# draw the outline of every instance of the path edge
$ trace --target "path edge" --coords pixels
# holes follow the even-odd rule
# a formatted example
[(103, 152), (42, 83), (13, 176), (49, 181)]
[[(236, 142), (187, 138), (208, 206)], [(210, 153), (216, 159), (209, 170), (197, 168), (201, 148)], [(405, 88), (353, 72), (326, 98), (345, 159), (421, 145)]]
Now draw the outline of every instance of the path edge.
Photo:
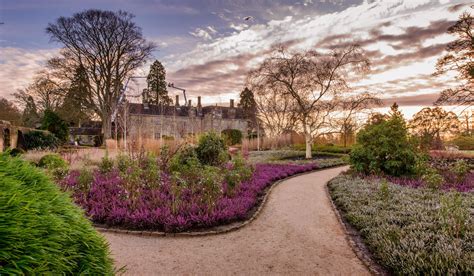
[(328, 185), (334, 178), (325, 183), (325, 189), (326, 195), (330, 201), (331, 207), (337, 218), (341, 226), (344, 233), (345, 238), (352, 250), (358, 258), (366, 267), (373, 275), (390, 275), (387, 271), (374, 260), (369, 252), (370, 252), (367, 247), (363, 242), (361, 237), (358, 231), (351, 225), (348, 222), (342, 215), (340, 211), (335, 204), (330, 194)]
[[(130, 230), (115, 228), (110, 228), (94, 225), (95, 229), (103, 233), (109, 233), (126, 234), (143, 236), (164, 237), (198, 237), (216, 235), (232, 232), (240, 229), (248, 225), (256, 219), (258, 218), (267, 202), (270, 195), (274, 188), (283, 182), (293, 178), (312, 173), (325, 170), (348, 166), (347, 164), (338, 165), (322, 168), (318, 168), (313, 170), (295, 174), (276, 181), (271, 183), (253, 215), (249, 218), (243, 221), (234, 222), (226, 225), (216, 226), (207, 231), (179, 232), (175, 233), (159, 231), (150, 231)], [(214, 229), (220, 227), (224, 229)]]

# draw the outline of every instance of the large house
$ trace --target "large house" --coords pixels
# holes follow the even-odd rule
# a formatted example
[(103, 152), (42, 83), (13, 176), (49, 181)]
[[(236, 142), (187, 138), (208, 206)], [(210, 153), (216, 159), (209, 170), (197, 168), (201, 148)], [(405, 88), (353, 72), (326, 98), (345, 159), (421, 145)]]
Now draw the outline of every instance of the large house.
[(180, 105), (178, 95), (176, 95), (175, 105), (156, 105), (145, 103), (128, 103), (128, 119), (129, 125), (127, 128), (128, 137), (132, 139), (136, 138), (151, 139), (157, 139), (170, 137), (177, 138), (182, 138), (188, 136), (210, 131), (214, 131), (219, 133), (227, 129), (236, 129), (241, 131), (244, 136), (247, 132), (247, 122), (244, 118), (242, 109), (234, 106), (234, 100), (231, 99), (229, 106), (208, 106), (202, 107), (201, 102), (201, 97), (198, 97), (198, 101), (195, 107), (192, 104), (190, 99), (186, 105)]

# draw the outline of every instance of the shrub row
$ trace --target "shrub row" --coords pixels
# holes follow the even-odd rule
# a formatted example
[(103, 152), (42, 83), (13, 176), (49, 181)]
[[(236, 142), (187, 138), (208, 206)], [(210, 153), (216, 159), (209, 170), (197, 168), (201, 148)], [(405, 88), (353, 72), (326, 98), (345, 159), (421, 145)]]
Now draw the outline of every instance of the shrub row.
[(429, 189), (415, 189), (392, 184), (385, 181), (365, 180), (348, 176), (340, 176), (329, 183), (330, 194), (335, 203), (347, 221), (358, 230), (377, 262), (394, 274), (403, 275), (472, 275), (474, 271), (473, 245), (474, 235), (474, 220), (471, 211), (474, 207), (474, 194), (470, 193), (442, 192)]
[[(232, 185), (242, 180), (242, 172), (249, 173), (246, 169), (238, 168), (243, 166), (240, 161), (227, 164), (225, 170), (230, 171), (224, 178), (220, 178), (213, 167), (201, 167), (195, 171), (189, 166), (183, 170), (193, 170), (184, 174), (170, 174), (163, 172), (152, 181), (138, 181), (147, 177), (140, 173), (136, 173), (135, 169), (126, 169), (127, 175), (122, 174), (119, 170), (115, 169), (108, 173), (95, 172), (91, 174), (85, 174), (79, 171), (74, 171), (60, 184), (67, 190), (72, 191), (75, 201), (86, 210), (87, 214), (95, 223), (124, 228), (133, 229), (159, 230), (169, 232), (176, 232), (213, 226), (245, 218), (257, 202), (259, 197), (270, 184), (275, 181), (297, 173), (308, 171), (321, 167), (315, 163), (302, 165), (264, 164), (257, 164), (253, 173), (250, 178), (233, 187), (232, 192), (228, 192)], [(199, 182), (190, 182), (190, 178), (199, 177)], [(215, 194), (214, 184), (219, 188)]]

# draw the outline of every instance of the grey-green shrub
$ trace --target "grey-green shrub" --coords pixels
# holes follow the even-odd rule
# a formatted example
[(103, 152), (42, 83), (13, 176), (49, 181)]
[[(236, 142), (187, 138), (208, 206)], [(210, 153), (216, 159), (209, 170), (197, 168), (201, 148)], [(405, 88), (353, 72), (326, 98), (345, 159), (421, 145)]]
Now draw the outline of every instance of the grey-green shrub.
[(97, 233), (78, 207), (72, 203), (67, 194), (61, 192), (57, 186), (40, 170), (20, 159), (1, 154), (0, 159), (0, 275), (14, 275), (25, 274), (32, 275), (41, 274), (60, 275), (64, 274), (73, 275), (79, 274), (100, 275), (106, 275), (113, 274), (112, 262), (109, 256), (109, 251), (105, 240)]
[[(473, 215), (467, 215), (474, 207), (474, 194), (470, 193), (458, 194), (429, 189), (415, 189), (389, 183), (390, 197), (381, 199), (379, 185), (373, 181), (365, 180), (346, 175), (335, 178), (329, 184), (330, 195), (345, 219), (357, 229), (377, 262), (395, 275), (474, 275), (474, 220)], [(454, 229), (463, 229), (460, 232)]]

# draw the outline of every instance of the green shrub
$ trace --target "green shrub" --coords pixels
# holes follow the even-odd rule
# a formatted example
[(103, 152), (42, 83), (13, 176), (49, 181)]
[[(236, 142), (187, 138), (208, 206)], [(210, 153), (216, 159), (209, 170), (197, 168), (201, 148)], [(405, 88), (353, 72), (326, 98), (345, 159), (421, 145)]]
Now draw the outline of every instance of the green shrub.
[(229, 146), (239, 144), (243, 143), (242, 142), (243, 135), (241, 131), (237, 129), (226, 129), (222, 131), (222, 134), (224, 138), (225, 142), (225, 144)]
[(25, 145), (24, 145), (27, 150), (36, 149), (55, 149), (59, 145), (59, 141), (54, 135), (40, 131), (30, 131), (23, 134)]
[(423, 181), (426, 183), (428, 188), (436, 190), (440, 188), (443, 184), (445, 180), (444, 180), (443, 176), (439, 174), (437, 170), (431, 167), (427, 168), (422, 176)]
[(201, 137), (200, 135), (198, 146), (196, 149), (197, 156), (202, 164), (207, 165), (213, 166), (220, 165), (227, 161), (228, 159), (227, 149), (225, 145), (224, 140), (219, 135), (214, 132), (204, 133)]
[(248, 180), (251, 178), (253, 171), (251, 166), (247, 165), (244, 158), (239, 154), (234, 156), (231, 162), (232, 169), (225, 170), (225, 174), (224, 178), (227, 184), (227, 194), (232, 195), (234, 191), (238, 186), (242, 182)]
[(460, 238), (464, 236), (467, 230), (469, 221), (469, 210), (463, 207), (463, 199), (460, 193), (453, 193), (451, 194), (443, 195), (441, 198), (441, 206), (439, 212), (439, 214), (444, 232), (448, 235), (456, 238)]
[(89, 221), (83, 216), (83, 212), (73, 203), (67, 194), (60, 192), (59, 188), (46, 177), (40, 170), (17, 158), (12, 158), (3, 153), (0, 158), (0, 275), (19, 275), (24, 274), (31, 275), (42, 274), (60, 275), (64, 274), (71, 275), (81, 274), (100, 275), (113, 274), (112, 262), (110, 258), (107, 243), (94, 229)]
[(460, 182), (462, 181), (470, 170), (470, 167), (468, 163), (464, 160), (457, 160), (452, 167), (451, 170), (457, 176), (457, 180)]
[(69, 168), (67, 162), (61, 158), (61, 156), (57, 154), (48, 154), (44, 156), (39, 160), (38, 165), (40, 167), (46, 169), (47, 172), (56, 179), (61, 179), (66, 176), (69, 170)]
[(91, 185), (93, 181), (93, 175), (91, 171), (86, 168), (82, 168), (79, 173), (78, 181), (78, 185), (79, 185), (78, 189), (84, 192), (88, 192), (90, 189)]
[(414, 174), (416, 170), (416, 164), (418, 156), (413, 145), (410, 143), (406, 126), (404, 120), (399, 117), (393, 117), (389, 119), (377, 121), (364, 127), (357, 135), (357, 142), (354, 146), (350, 154), (350, 161), (353, 167), (356, 171), (368, 174), (373, 173), (377, 174), (382, 173), (396, 176)]
[(185, 146), (185, 147), (181, 149), (171, 158), (170, 165), (169, 164), (170, 171), (177, 171), (181, 170), (183, 166), (198, 166), (200, 162), (199, 161), (195, 148), (191, 146)]
[(99, 166), (99, 171), (102, 173), (107, 173), (111, 171), (112, 171), (113, 167), (114, 167), (114, 163), (112, 159), (108, 157), (108, 156), (107, 152), (106, 155), (102, 158), (100, 163)]
[(14, 157), (17, 156), (18, 156), (25, 153), (25, 151), (19, 148), (14, 148), (10, 150), (9, 149), (9, 154)]
[(459, 147), (460, 150), (474, 150), (474, 136), (460, 136), (456, 138), (453, 141), (454, 144)]

